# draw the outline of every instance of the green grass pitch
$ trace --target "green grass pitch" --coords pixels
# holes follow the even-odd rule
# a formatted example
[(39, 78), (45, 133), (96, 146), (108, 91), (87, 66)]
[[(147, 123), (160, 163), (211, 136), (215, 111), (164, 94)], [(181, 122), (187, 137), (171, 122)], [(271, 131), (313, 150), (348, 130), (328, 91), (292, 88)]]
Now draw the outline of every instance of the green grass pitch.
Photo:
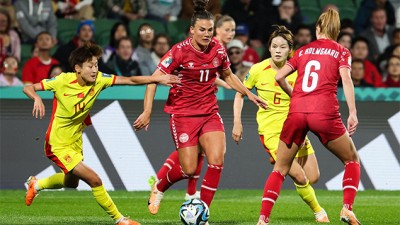
[[(92, 197), (91, 192), (70, 190), (64, 191), (46, 191), (41, 193), (30, 207), (25, 206), (24, 197), (26, 192), (22, 190), (2, 190), (0, 194), (0, 224), (5, 225), (20, 224), (55, 225), (61, 224), (70, 225), (74, 224), (85, 225), (110, 225), (114, 223), (97, 204)], [(261, 203), (262, 190), (219, 190), (216, 194), (210, 209), (210, 225), (256, 225)], [(179, 208), (183, 202), (184, 190), (171, 190), (166, 192), (158, 215), (154, 216), (148, 213), (147, 206), (148, 192), (135, 192), (117, 191), (109, 192), (121, 212), (138, 221), (143, 225), (165, 224), (166, 225), (181, 225), (178, 214)], [(354, 210), (358, 218), (363, 225), (400, 225), (400, 191), (360, 191), (357, 197)], [(273, 211), (271, 219), (271, 225), (304, 225), (317, 224), (310, 209), (302, 201), (294, 190), (283, 190)], [(316, 190), (319, 201), (328, 214), (332, 224), (344, 224), (339, 221), (339, 213), (341, 209), (342, 191), (334, 191)]]

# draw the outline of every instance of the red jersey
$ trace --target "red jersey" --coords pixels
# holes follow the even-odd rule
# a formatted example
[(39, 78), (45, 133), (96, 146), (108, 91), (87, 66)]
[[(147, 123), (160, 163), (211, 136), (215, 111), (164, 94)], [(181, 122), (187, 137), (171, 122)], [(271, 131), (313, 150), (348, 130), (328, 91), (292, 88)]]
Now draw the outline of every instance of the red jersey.
[(218, 111), (218, 108), (214, 82), (217, 76), (218, 70), (224, 70), (229, 69), (230, 63), (224, 47), (216, 39), (212, 39), (206, 50), (200, 51), (194, 48), (191, 43), (192, 38), (188, 38), (172, 47), (170, 51), (163, 56), (157, 68), (167, 74), (177, 73), (181, 80), (181, 84), (177, 84), (171, 87), (164, 111), (169, 114), (188, 115), (201, 115), (210, 114)]
[(339, 108), (339, 105), (337, 97), (337, 87), (339, 79), (340, 79), (339, 68), (344, 67), (351, 69), (351, 55), (348, 49), (345, 48), (336, 42), (328, 39), (320, 39), (307, 44), (296, 51), (294, 56), (286, 64), (298, 71), (298, 75), (291, 99), (290, 112), (316, 112), (331, 113), (338, 112)]
[(38, 83), (44, 79), (48, 79), (49, 72), (50, 68), (54, 65), (59, 64), (59, 63), (56, 59), (52, 58), (51, 57), (50, 62), (51, 63), (47, 64), (42, 63), (38, 57), (34, 57), (30, 59), (29, 59), (25, 64), (22, 71), (22, 82)]

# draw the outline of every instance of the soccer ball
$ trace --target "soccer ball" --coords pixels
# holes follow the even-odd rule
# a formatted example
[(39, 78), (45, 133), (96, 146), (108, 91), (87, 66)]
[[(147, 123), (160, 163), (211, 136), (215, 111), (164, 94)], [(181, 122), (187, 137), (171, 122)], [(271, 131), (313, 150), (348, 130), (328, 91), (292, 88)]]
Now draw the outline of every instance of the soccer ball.
[(210, 213), (207, 204), (202, 201), (199, 199), (192, 199), (183, 203), (179, 211), (179, 215), (183, 224), (188, 225), (202, 225), (206, 224), (209, 218)]

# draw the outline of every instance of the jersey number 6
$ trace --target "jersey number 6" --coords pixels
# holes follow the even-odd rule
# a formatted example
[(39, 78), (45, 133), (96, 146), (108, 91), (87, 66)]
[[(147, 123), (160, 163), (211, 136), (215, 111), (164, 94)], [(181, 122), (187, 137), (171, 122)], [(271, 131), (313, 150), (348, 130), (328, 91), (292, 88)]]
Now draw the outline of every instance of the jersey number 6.
[[(314, 60), (310, 60), (306, 65), (302, 83), (302, 90), (305, 92), (309, 92), (313, 91), (316, 87), (318, 82), (318, 75), (315, 71), (316, 71), (320, 70), (321, 66), (319, 61)], [(311, 84), (309, 87), (309, 80), (311, 77)], [(311, 72), (312, 67), (314, 67), (314, 71), (312, 71)]]

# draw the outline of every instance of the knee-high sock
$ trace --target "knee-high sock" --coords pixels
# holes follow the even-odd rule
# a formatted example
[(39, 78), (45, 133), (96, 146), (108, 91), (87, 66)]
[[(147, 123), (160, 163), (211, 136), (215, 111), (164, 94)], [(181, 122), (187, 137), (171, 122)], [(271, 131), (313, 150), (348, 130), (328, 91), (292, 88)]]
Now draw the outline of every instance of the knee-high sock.
[(223, 168), (223, 165), (217, 165), (209, 164), (208, 167), (207, 171), (204, 177), (201, 187), (201, 200), (203, 201), (210, 207), (211, 202), (218, 187), (219, 182)]
[(168, 157), (161, 168), (160, 169), (157, 174), (157, 178), (160, 180), (165, 178), (169, 170), (172, 169), (173, 166), (176, 165), (180, 164), (179, 160), (179, 156), (178, 151), (173, 151)]
[(357, 192), (360, 179), (360, 164), (354, 161), (350, 162), (345, 165), (345, 169), (342, 186), (343, 188), (343, 201), (344, 207), (345, 207), (350, 210), (352, 210), (353, 205), (355, 197)]
[(38, 187), (34, 187), (38, 190), (49, 189), (59, 189), (64, 187), (64, 180), (65, 174), (63, 173), (57, 173), (43, 179), (39, 179), (37, 183)]
[(105, 189), (103, 185), (100, 186), (92, 188), (92, 193), (95, 199), (100, 206), (111, 216), (113, 220), (117, 221), (119, 219), (123, 216), (118, 210), (116, 206), (111, 198)]
[(295, 183), (296, 189), (299, 195), (308, 206), (312, 209), (314, 213), (320, 212), (322, 209), (322, 208), (319, 204), (315, 194), (315, 192), (313, 188), (310, 184), (308, 180), (306, 185), (299, 185)]
[(180, 165), (181, 164), (175, 164), (167, 173), (164, 179), (162, 177), (157, 185), (157, 189), (162, 192), (163, 192), (166, 190), (175, 183), (183, 179), (187, 179), (189, 176), (184, 173)]
[(283, 181), (284, 181), (284, 177), (280, 172), (276, 171), (272, 171), (272, 172), (266, 181), (262, 200), (262, 205), (260, 213), (260, 218), (262, 218), (265, 222), (269, 223), (269, 218), (273, 207), (279, 195)]
[(196, 188), (197, 182), (199, 178), (203, 164), (204, 158), (205, 157), (201, 154), (199, 154), (198, 161), (198, 166), (195, 173), (191, 178), (190, 176), (188, 180), (187, 193), (190, 195), (192, 195), (196, 193)]

